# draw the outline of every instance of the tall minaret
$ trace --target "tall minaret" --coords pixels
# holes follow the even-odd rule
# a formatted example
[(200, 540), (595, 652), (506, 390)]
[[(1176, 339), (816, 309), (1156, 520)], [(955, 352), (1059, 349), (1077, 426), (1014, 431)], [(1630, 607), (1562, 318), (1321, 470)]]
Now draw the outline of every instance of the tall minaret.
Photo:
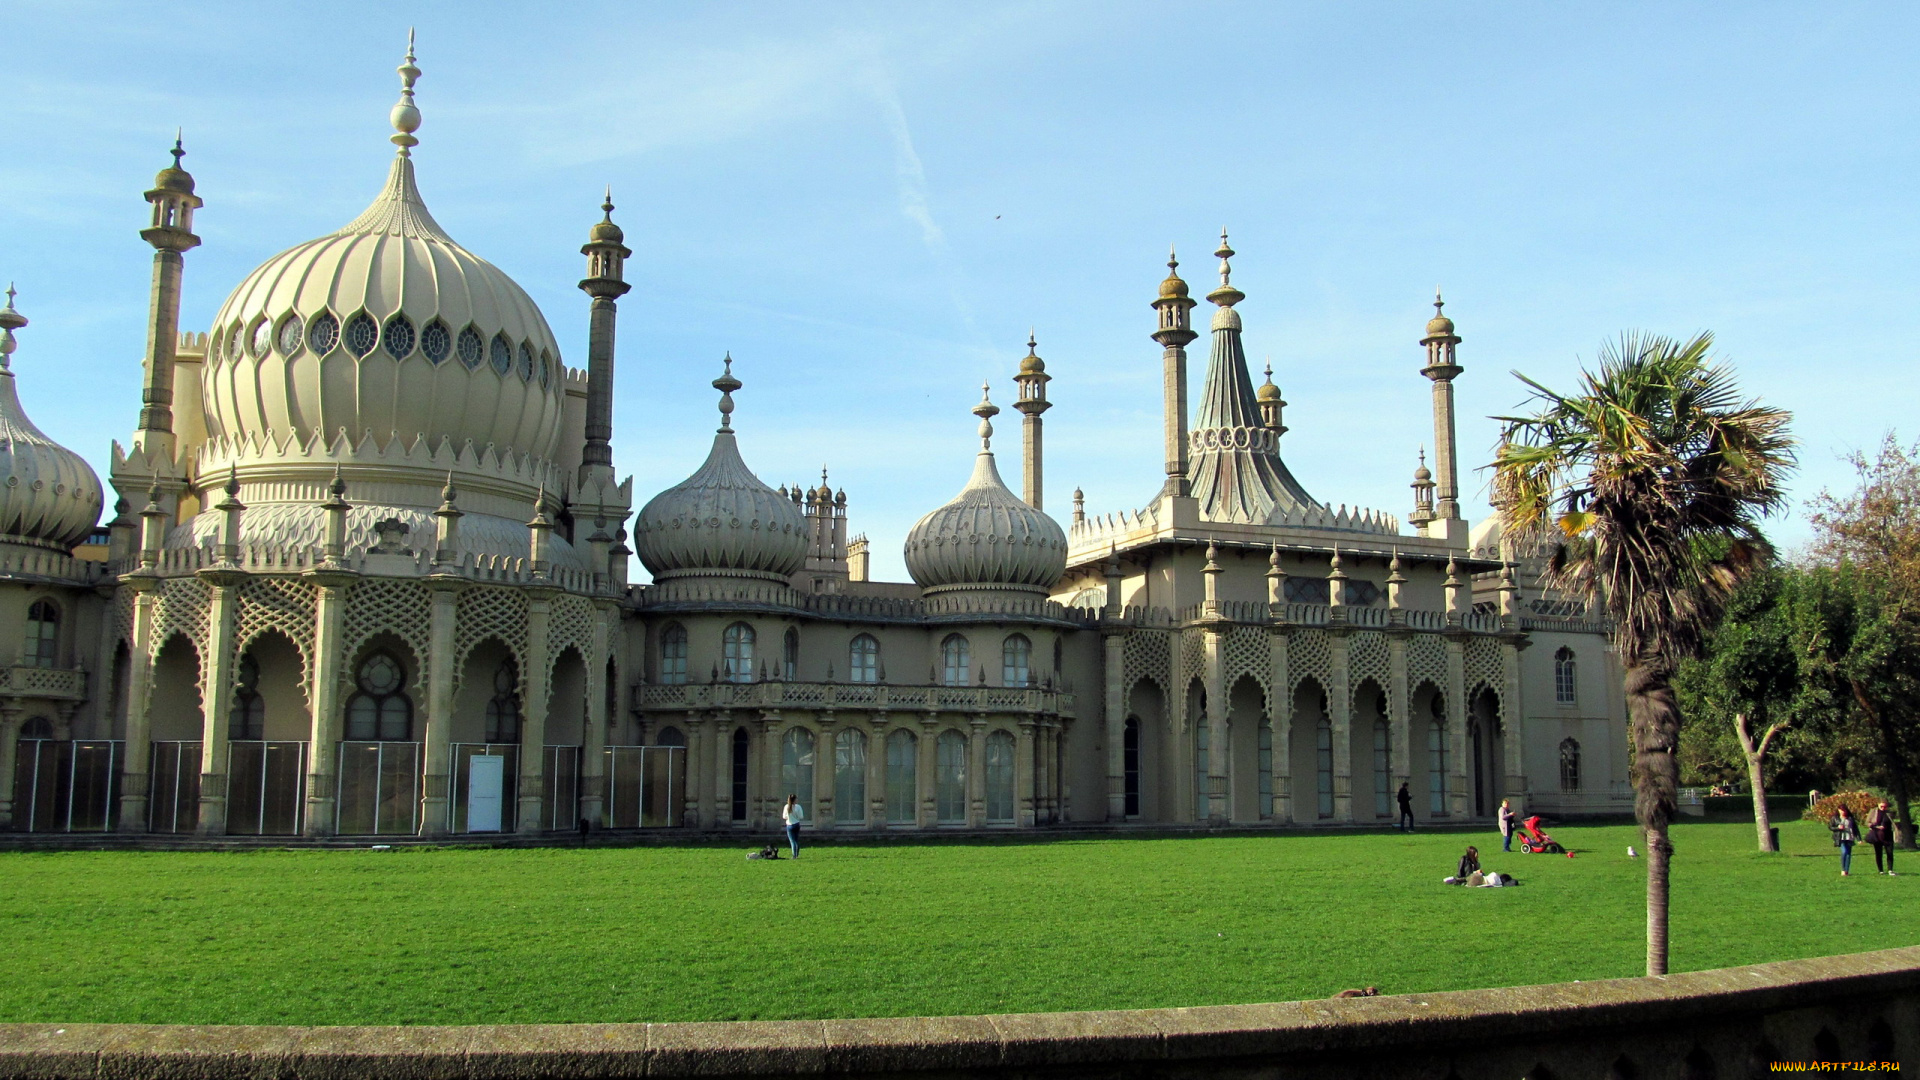
[(623, 232), (611, 219), (612, 206), (609, 186), (602, 207), (604, 219), (591, 228), (589, 242), (580, 249), (588, 258), (587, 275), (577, 286), (591, 297), (588, 349), (588, 391), (584, 449), (578, 477), (580, 492), (614, 484), (610, 442), (615, 353), (616, 301), (631, 288), (623, 279), (623, 261), (633, 253), (623, 244)]
[(1178, 260), (1170, 247), (1167, 278), (1161, 283), (1159, 297), (1151, 304), (1158, 310), (1158, 326), (1152, 337), (1163, 346), (1163, 396), (1164, 430), (1167, 480), (1161, 494), (1184, 497), (1189, 494), (1186, 347), (1197, 335), (1190, 328), (1190, 311), (1197, 303), (1188, 296), (1188, 286), (1177, 274)]
[(1456, 362), (1456, 346), (1462, 339), (1454, 333), (1454, 322), (1443, 313), (1444, 302), (1436, 288), (1435, 315), (1427, 324), (1426, 335), (1420, 342), (1426, 349), (1426, 363), (1421, 372), (1432, 381), (1438, 499), (1433, 511), (1434, 519), (1428, 526), (1428, 534), (1464, 543), (1467, 535), (1459, 504), (1459, 497), (1452, 380), (1463, 370)]
[(1037, 340), (1030, 331), (1029, 352), (1021, 361), (1015, 379), (1020, 394), (1013, 406), (1023, 414), (1023, 500), (1036, 510), (1043, 509), (1043, 447), (1042, 414), (1051, 407), (1046, 398), (1046, 385), (1050, 380), (1042, 360), (1036, 355)]
[(158, 450), (171, 459), (174, 447), (172, 404), (175, 349), (178, 341), (179, 312), (185, 252), (201, 244), (200, 238), (192, 232), (192, 215), (204, 202), (194, 194), (195, 181), (180, 165), (185, 152), (178, 136), (172, 152), (174, 163), (157, 174), (154, 188), (144, 194), (153, 209), (150, 225), (139, 234), (156, 249), (150, 299), (150, 309), (144, 383), (137, 439), (149, 453)]

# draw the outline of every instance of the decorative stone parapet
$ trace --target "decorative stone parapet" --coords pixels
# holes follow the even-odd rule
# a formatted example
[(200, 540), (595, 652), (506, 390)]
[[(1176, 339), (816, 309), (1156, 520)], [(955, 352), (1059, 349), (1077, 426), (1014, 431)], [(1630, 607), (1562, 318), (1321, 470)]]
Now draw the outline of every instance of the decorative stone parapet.
[[(822, 1021), (437, 1027), (269, 1027), (0, 1024), (0, 1076), (108, 1080), (171, 1076), (219, 1080), (339, 1077), (386, 1078), (878, 1077), (1228, 1077), (1347, 1078), (1555, 1077), (1559, 1078), (1765, 1076), (1772, 1061), (1920, 1062), (1920, 946), (1901, 949), (1647, 978), (1355, 999), (1133, 1011)], [(1873, 1070), (1899, 1076), (1899, 1065)]]
[(927, 711), (1074, 716), (1074, 695), (1059, 690), (1039, 688), (876, 684), (767, 681), (751, 683), (644, 685), (636, 687), (632, 707), (639, 712), (682, 712), (724, 709), (772, 710), (779, 709), (830, 709), (840, 711)]

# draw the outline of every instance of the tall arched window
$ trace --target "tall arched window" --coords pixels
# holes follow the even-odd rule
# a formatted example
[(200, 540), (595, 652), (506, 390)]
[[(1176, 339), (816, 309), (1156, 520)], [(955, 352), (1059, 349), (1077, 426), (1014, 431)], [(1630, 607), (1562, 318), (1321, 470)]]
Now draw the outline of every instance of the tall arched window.
[(1393, 816), (1393, 797), (1390, 752), (1390, 729), (1387, 719), (1377, 717), (1373, 724), (1373, 763), (1376, 816), (1384, 818)]
[(260, 667), (250, 652), (241, 656), (234, 698), (229, 719), (229, 740), (264, 740), (265, 706), (258, 688)]
[(1572, 792), (1580, 790), (1580, 746), (1577, 740), (1570, 737), (1561, 742), (1559, 749), (1559, 765), (1561, 789), (1566, 792)]
[(848, 673), (850, 681), (856, 683), (877, 683), (880, 646), (877, 640), (870, 635), (864, 633), (855, 637), (850, 644)]
[(967, 738), (957, 731), (949, 730), (941, 733), (936, 744), (936, 821), (941, 824), (965, 824), (967, 819), (966, 769)]
[(357, 689), (347, 702), (346, 739), (352, 741), (410, 741), (412, 736), (413, 706), (404, 690), (405, 672), (399, 661), (382, 650), (371, 655), (362, 663), (356, 677)]
[(797, 673), (800, 649), (800, 636), (796, 628), (790, 627), (785, 632), (783, 643), (783, 653), (782, 676), (785, 681), (794, 681), (797, 677)]
[(814, 803), (813, 797), (815, 740), (813, 733), (805, 728), (796, 727), (787, 731), (782, 742), (782, 763), (780, 801), (783, 805), (789, 795), (797, 796), (802, 809), (810, 818)]
[(1031, 643), (1025, 636), (1016, 634), (1006, 638), (1003, 644), (1003, 685), (1010, 687), (1025, 687), (1030, 685)]
[(1575, 657), (1571, 648), (1563, 647), (1556, 652), (1554, 659), (1555, 703), (1562, 705), (1574, 705), (1577, 700), (1577, 674)]
[(520, 741), (521, 725), (517, 664), (512, 657), (506, 657), (497, 667), (493, 679), (493, 694), (487, 704), (485, 712), (485, 742), (490, 743), (514, 744)]
[(660, 634), (659, 649), (660, 653), (659, 682), (666, 685), (684, 685), (688, 679), (688, 634), (684, 626), (674, 622), (665, 627)]
[(1430, 814), (1438, 816), (1447, 813), (1448, 737), (1444, 698), (1437, 693), (1433, 697), (1428, 732)]
[(749, 756), (750, 738), (745, 728), (739, 728), (734, 731), (731, 749), (731, 796), (730, 817), (733, 822), (744, 822), (747, 818), (749, 779)]
[(944, 639), (941, 647), (943, 666), (943, 684), (951, 686), (964, 686), (968, 684), (970, 673), (970, 646), (967, 638), (958, 634), (952, 634)]
[(1141, 776), (1140, 719), (1130, 716), (1126, 721), (1123, 734), (1124, 816), (1135, 817), (1141, 813), (1140, 782)]
[(835, 736), (834, 815), (836, 822), (847, 824), (858, 824), (866, 821), (866, 783), (867, 747), (865, 733), (851, 727), (840, 730)]
[(988, 734), (986, 746), (986, 819), (989, 824), (1011, 824), (1015, 822), (1015, 741), (1011, 733), (1001, 730)]
[(917, 819), (917, 737), (911, 732), (904, 729), (895, 729), (886, 738), (886, 816), (889, 824), (913, 824)]
[(30, 606), (27, 617), (24, 659), (28, 665), (48, 668), (55, 667), (58, 648), (59, 611), (55, 605), (46, 600), (39, 600)]
[(1334, 803), (1332, 776), (1332, 733), (1329, 719), (1323, 709), (1316, 728), (1316, 765), (1318, 802), (1317, 811), (1319, 817), (1328, 818), (1333, 817)]
[(723, 660), (722, 677), (726, 682), (744, 683), (753, 681), (755, 633), (751, 626), (741, 621), (728, 626), (723, 633)]

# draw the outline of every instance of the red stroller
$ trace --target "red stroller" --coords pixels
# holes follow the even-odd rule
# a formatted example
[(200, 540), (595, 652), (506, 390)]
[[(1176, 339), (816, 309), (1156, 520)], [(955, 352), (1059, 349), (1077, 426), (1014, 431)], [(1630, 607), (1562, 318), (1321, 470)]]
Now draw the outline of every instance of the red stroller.
[(1532, 853), (1565, 854), (1567, 850), (1539, 827), (1540, 817), (1536, 815), (1525, 819), (1521, 838), (1523, 852)]

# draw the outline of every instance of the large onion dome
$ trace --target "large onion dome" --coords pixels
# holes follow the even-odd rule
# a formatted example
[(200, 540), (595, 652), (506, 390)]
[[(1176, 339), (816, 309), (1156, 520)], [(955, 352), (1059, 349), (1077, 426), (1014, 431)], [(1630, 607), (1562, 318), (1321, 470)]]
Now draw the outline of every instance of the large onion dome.
[(29, 322), (13, 308), (14, 289), (8, 288), (6, 306), (0, 309), (0, 541), (30, 544), (67, 552), (87, 537), (98, 521), (103, 503), (102, 487), (96, 474), (79, 455), (48, 438), (27, 417), (19, 400), (10, 357), (17, 347), (13, 332)]
[(724, 375), (712, 384), (722, 392), (719, 409), (723, 418), (706, 461), (688, 479), (654, 496), (637, 515), (634, 532), (635, 551), (657, 582), (682, 577), (752, 577), (784, 582), (803, 565), (808, 549), (804, 518), (790, 500), (759, 480), (741, 458), (730, 418), (734, 405), (731, 393), (744, 385), (731, 375), (729, 355)]
[(228, 296), (213, 324), (203, 379), (209, 438), (312, 436), (317, 430), (330, 442), (344, 429), (355, 444), (367, 433), (383, 444), (396, 437), (437, 447), (445, 437), (457, 452), (464, 444), (549, 458), (561, 431), (564, 388), (560, 352), (549, 326), (529, 295), (503, 271), (456, 243), (433, 219), (417, 190), (410, 154), (419, 120), (411, 86), (419, 74), (410, 54), (400, 70), (406, 87), (393, 115), (399, 149), (384, 188), (363, 213), (338, 231), (290, 248), (261, 264)]
[(1004, 486), (990, 448), (991, 418), (1000, 410), (984, 398), (973, 410), (981, 419), (982, 446), (967, 484), (953, 500), (921, 518), (909, 533), (905, 546), (905, 562), (914, 581), (930, 592), (952, 590), (1010, 590), (1045, 595), (1065, 573), (1067, 547), (1065, 533), (1051, 517), (1027, 504)]

